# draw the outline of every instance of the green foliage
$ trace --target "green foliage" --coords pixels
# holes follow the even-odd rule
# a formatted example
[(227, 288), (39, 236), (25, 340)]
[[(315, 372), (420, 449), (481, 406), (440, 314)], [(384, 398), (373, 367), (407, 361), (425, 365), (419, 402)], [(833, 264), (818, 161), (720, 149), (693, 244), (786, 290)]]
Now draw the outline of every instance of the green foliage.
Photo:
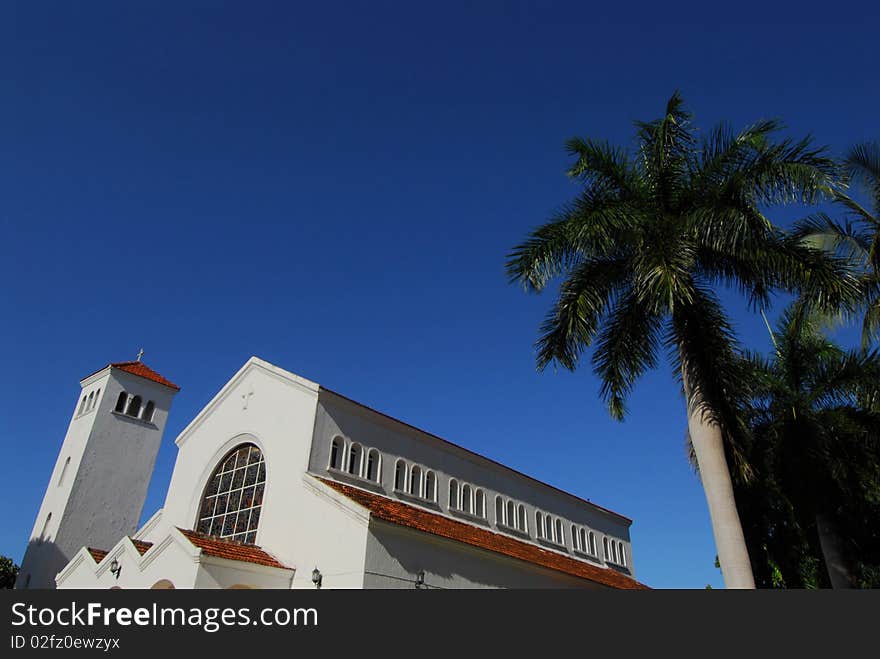
[[(797, 224), (794, 234), (802, 239), (803, 244), (821, 248), (849, 260), (858, 273), (862, 299), (857, 310), (861, 313), (863, 346), (867, 347), (880, 338), (880, 232), (880, 142), (857, 144), (849, 151), (843, 162), (843, 178), (840, 185), (833, 190), (833, 199), (842, 212), (842, 219), (836, 220), (823, 213), (813, 215)], [(867, 199), (867, 204), (861, 204), (851, 194), (850, 190), (862, 193)]]
[(831, 310), (852, 304), (858, 293), (857, 281), (848, 270), (848, 262), (776, 229), (760, 209), (767, 205), (795, 202), (813, 203), (831, 192), (838, 169), (833, 161), (806, 140), (773, 139), (780, 123), (764, 120), (735, 133), (723, 124), (700, 140), (678, 92), (672, 95), (660, 119), (636, 123), (637, 147), (633, 152), (590, 138), (573, 138), (566, 143), (573, 161), (567, 174), (581, 184), (580, 194), (508, 254), (507, 276), (530, 291), (541, 292), (557, 277), (563, 277), (555, 303), (544, 321), (536, 347), (539, 370), (552, 363), (574, 370), (585, 348), (594, 347), (591, 365), (601, 380), (601, 393), (613, 418), (624, 418), (628, 393), (642, 374), (657, 366), (662, 352), (668, 353), (677, 378), (686, 369), (693, 399), (720, 423), (735, 423), (726, 395), (740, 386), (733, 327), (713, 288), (725, 284), (741, 291), (754, 306), (768, 306), (773, 289), (796, 292), (817, 306)]
[(15, 564), (11, 558), (4, 556), (0, 556), (0, 589), (9, 589), (13, 588), (19, 571), (19, 566)]
[(863, 582), (872, 582), (880, 557), (880, 408), (876, 404), (880, 390), (880, 356), (877, 352), (847, 351), (834, 344), (821, 332), (821, 318), (797, 304), (786, 311), (773, 335), (775, 350), (770, 359), (749, 353), (745, 358), (751, 373), (748, 396), (740, 410), (748, 428), (748, 440), (744, 442), (746, 458), (756, 477), (750, 482), (736, 481), (736, 495), (757, 581), (764, 586), (816, 588), (829, 585), (816, 523), (818, 514), (833, 520), (843, 546), (865, 566), (857, 569), (855, 560), (850, 571), (864, 574)]

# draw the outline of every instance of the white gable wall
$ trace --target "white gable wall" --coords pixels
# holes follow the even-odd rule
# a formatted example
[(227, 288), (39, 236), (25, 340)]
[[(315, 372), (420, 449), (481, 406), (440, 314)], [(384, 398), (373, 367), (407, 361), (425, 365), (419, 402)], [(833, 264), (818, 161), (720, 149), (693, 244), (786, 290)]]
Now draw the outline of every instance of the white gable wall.
[(367, 532), (367, 519), (352, 512), (352, 505), (333, 501), (303, 480), (310, 454), (318, 394), (317, 385), (253, 357), (181, 434), (177, 440), (179, 450), (162, 514), (162, 521), (143, 538), (151, 540), (164, 534), (170, 525), (190, 529), (195, 527), (204, 489), (213, 471), (226, 454), (239, 443), (252, 442), (263, 450), (267, 475), (256, 544), (296, 571), (293, 587), (312, 587), (311, 572), (315, 566), (332, 566), (338, 577), (328, 577), (325, 587), (362, 587), (364, 554)]

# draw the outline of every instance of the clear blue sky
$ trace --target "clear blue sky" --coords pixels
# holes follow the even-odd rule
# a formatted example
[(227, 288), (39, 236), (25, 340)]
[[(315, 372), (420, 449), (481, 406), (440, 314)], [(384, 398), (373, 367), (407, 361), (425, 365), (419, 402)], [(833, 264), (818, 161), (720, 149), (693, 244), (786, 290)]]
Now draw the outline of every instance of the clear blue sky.
[[(0, 271), (3, 303), (0, 435), (5, 461), (0, 552), (20, 561), (43, 492), (75, 404), (79, 379), (111, 361), (131, 359), (143, 345), (147, 364), (183, 386), (174, 403), (145, 509), (145, 517), (161, 506), (175, 457), (174, 437), (251, 354), (260, 357), (429, 431), (631, 517), (637, 575), (652, 587), (722, 586), (704, 495), (684, 456), (684, 407), (668, 366), (646, 377), (632, 396), (630, 417), (622, 424), (609, 420), (588, 363), (576, 374), (535, 371), (532, 343), (552, 295), (528, 296), (504, 280), (505, 253), (577, 190), (565, 176), (564, 139), (577, 134), (630, 143), (632, 119), (654, 119), (677, 87), (704, 128), (724, 118), (737, 127), (762, 117), (780, 117), (795, 136), (810, 132), (838, 153), (855, 141), (880, 137), (876, 8), (834, 6), (836, 18), (788, 9), (728, 10), (625, 6), (604, 15), (595, 3), (426, 3), (10, 2), (0, 5)], [(761, 350), (769, 344), (760, 320), (731, 304), (745, 342)]]

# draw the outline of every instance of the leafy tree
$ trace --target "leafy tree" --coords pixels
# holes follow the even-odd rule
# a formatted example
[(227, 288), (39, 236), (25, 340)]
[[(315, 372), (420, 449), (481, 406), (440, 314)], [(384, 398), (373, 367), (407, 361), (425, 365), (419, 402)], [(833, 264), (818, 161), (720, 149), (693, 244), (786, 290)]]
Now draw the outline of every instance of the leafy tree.
[(564, 276), (557, 300), (547, 316), (536, 347), (539, 370), (552, 363), (574, 370), (584, 350), (595, 343), (591, 364), (602, 382), (601, 393), (615, 419), (624, 418), (626, 397), (640, 376), (656, 365), (665, 347), (684, 392), (689, 430), (709, 508), (726, 587), (754, 588), (752, 571), (734, 498), (727, 453), (742, 466), (736, 440), (739, 422), (728, 394), (742, 389), (734, 330), (714, 288), (727, 285), (744, 293), (755, 306), (768, 306), (771, 292), (778, 288), (802, 295), (813, 304), (835, 308), (849, 301), (857, 289), (843, 262), (782, 233), (762, 212), (762, 206), (788, 202), (815, 203), (835, 182), (836, 164), (807, 140), (770, 139), (781, 128), (777, 121), (760, 121), (736, 134), (723, 124), (699, 141), (678, 92), (669, 99), (661, 119), (636, 123), (637, 146), (634, 154), (603, 141), (575, 138), (567, 142), (568, 152), (576, 159), (567, 174), (582, 185), (581, 194), (508, 254), (507, 271), (511, 280), (534, 292), (542, 292), (555, 277)]
[(825, 213), (817, 213), (797, 224), (796, 233), (800, 236), (811, 240), (812, 244), (852, 259), (862, 271), (861, 283), (862, 291), (861, 309), (864, 314), (862, 322), (863, 345), (866, 346), (880, 338), (880, 142), (866, 142), (852, 147), (843, 161), (844, 180), (854, 189), (861, 189), (869, 202), (865, 205), (860, 204), (854, 197), (839, 189), (834, 191), (834, 199), (843, 211), (843, 219), (835, 220)]
[(19, 571), (19, 566), (15, 564), (11, 558), (4, 556), (0, 556), (0, 589), (9, 589), (13, 588)]
[(761, 542), (761, 553), (772, 573), (769, 585), (810, 587), (829, 583), (836, 588), (858, 586), (860, 580), (855, 558), (860, 548), (869, 562), (880, 563), (880, 557), (865, 545), (865, 528), (880, 529), (880, 451), (880, 352), (845, 351), (822, 334), (819, 317), (794, 304), (783, 316), (773, 336), (775, 353), (768, 359), (755, 354), (747, 355), (751, 386), (744, 416), (751, 435), (750, 461), (758, 476), (750, 486), (743, 486), (742, 508), (747, 527), (753, 526), (752, 545)]

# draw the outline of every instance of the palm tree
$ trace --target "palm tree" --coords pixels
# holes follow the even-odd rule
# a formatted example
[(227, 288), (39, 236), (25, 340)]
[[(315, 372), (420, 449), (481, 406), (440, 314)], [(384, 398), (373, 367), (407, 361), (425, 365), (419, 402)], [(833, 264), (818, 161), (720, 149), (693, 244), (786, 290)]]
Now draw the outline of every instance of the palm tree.
[(776, 351), (771, 360), (752, 354), (746, 356), (751, 373), (750, 399), (744, 410), (756, 454), (761, 454), (760, 481), (761, 489), (776, 490), (772, 496), (790, 505), (793, 518), (808, 538), (814, 538), (832, 586), (836, 588), (854, 587), (857, 582), (856, 574), (839, 521), (845, 516), (844, 508), (859, 508), (871, 496), (865, 492), (877, 486), (880, 469), (880, 352), (844, 351), (821, 333), (817, 315), (806, 312), (798, 305), (793, 305), (783, 316), (776, 332), (771, 334)]
[(756, 306), (768, 306), (770, 293), (777, 287), (800, 294), (816, 305), (836, 307), (848, 301), (856, 288), (842, 261), (784, 235), (761, 212), (762, 205), (790, 202), (815, 203), (834, 181), (835, 163), (807, 141), (770, 140), (780, 126), (777, 121), (760, 121), (736, 134), (723, 124), (699, 142), (678, 92), (669, 99), (663, 118), (650, 122), (637, 122), (637, 149), (634, 156), (606, 142), (577, 138), (567, 141), (568, 152), (576, 159), (568, 174), (583, 185), (578, 197), (509, 254), (506, 269), (511, 280), (539, 293), (556, 277), (564, 275), (557, 300), (547, 316), (536, 346), (539, 371), (552, 362), (574, 370), (584, 349), (596, 342), (591, 364), (602, 382), (601, 392), (614, 418), (624, 418), (626, 397), (639, 377), (657, 364), (661, 348), (666, 348), (683, 387), (689, 430), (709, 508), (719, 560), (727, 588), (754, 588), (754, 580), (734, 499), (725, 446), (735, 455), (736, 412), (727, 395), (741, 388), (733, 328), (713, 287), (723, 284), (738, 289)]
[(865, 347), (880, 339), (880, 142), (864, 142), (851, 148), (843, 161), (844, 179), (857, 188), (861, 188), (868, 200), (866, 207), (838, 187), (834, 192), (834, 200), (844, 209), (844, 219), (840, 221), (834, 220), (825, 213), (818, 213), (797, 224), (795, 230), (798, 235), (811, 240), (812, 244), (853, 259), (862, 270), (861, 284), (863, 292), (861, 308), (864, 313), (862, 324), (862, 340)]

